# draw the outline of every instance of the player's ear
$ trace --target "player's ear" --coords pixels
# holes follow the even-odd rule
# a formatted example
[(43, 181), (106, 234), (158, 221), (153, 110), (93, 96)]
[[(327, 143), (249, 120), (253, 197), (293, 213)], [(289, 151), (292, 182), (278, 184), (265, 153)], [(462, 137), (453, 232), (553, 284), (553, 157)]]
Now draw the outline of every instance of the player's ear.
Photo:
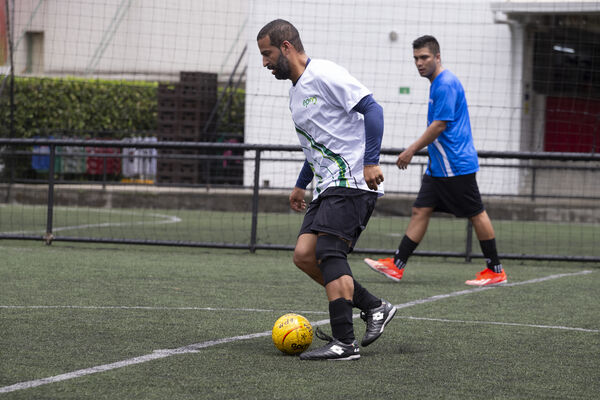
[(280, 48), (282, 52), (283, 53), (287, 55), (290, 51), (294, 49), (294, 47), (289, 41), (285, 40), (286, 41), (283, 41), (280, 47)]

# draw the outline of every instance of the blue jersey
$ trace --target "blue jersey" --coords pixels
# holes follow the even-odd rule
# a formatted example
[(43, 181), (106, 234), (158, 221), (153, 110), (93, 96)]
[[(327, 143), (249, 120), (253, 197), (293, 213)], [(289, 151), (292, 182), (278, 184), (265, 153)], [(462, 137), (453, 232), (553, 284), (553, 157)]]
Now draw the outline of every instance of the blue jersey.
[(447, 122), (447, 127), (438, 137), (435, 141), (428, 145), (429, 161), (426, 174), (436, 177), (447, 177), (470, 174), (479, 171), (478, 157), (473, 142), (467, 103), (463, 87), (458, 78), (450, 71), (444, 69), (434, 80), (431, 85), (428, 112), (428, 126), (435, 120)]

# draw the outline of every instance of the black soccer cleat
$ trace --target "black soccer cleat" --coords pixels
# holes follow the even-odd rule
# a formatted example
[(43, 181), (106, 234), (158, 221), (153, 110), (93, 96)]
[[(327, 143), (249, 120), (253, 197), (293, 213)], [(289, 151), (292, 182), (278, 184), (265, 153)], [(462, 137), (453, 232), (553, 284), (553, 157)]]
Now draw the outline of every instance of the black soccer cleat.
[(381, 298), (381, 306), (365, 311), (361, 311), (360, 317), (366, 322), (366, 331), (361, 343), (362, 346), (367, 346), (376, 340), (383, 333), (385, 326), (389, 323), (396, 313), (396, 307)]
[(360, 357), (360, 350), (356, 340), (350, 344), (346, 344), (325, 334), (318, 328), (316, 328), (315, 335), (321, 339), (329, 341), (329, 343), (322, 347), (309, 351), (304, 352), (300, 354), (300, 360), (328, 360), (339, 361), (358, 360)]

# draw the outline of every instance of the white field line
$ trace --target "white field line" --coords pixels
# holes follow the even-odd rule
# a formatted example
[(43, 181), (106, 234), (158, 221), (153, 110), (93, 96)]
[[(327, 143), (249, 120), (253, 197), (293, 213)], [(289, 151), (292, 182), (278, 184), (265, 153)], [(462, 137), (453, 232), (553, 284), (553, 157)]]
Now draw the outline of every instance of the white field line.
[[(86, 229), (90, 228), (103, 227), (132, 226), (141, 225), (151, 225), (168, 224), (181, 222), (180, 217), (154, 213), (147, 214), (128, 211), (106, 210), (99, 209), (101, 210), (90, 209), (89, 211), (99, 213), (105, 213), (120, 214), (128, 216), (135, 216), (161, 218), (161, 220), (128, 222), (110, 222), (91, 224), (86, 224), (71, 226), (57, 227), (53, 227), (53, 232), (58, 232), (68, 230)], [(40, 230), (4, 232), (0, 232), (0, 233), (5, 234), (19, 235), (30, 234), (45, 233), (44, 229)], [(70, 210), (76, 210), (76, 208), (68, 207), (58, 207), (55, 209)]]
[[(263, 332), (245, 335), (237, 336), (202, 342), (173, 349), (162, 349), (156, 350), (149, 354), (116, 362), (70, 372), (63, 374), (45, 378), (18, 383), (8, 386), (0, 387), (0, 393), (6, 393), (63, 381), (73, 379), (79, 377), (151, 361), (179, 354), (183, 354), (196, 353), (201, 349), (227, 343), (269, 336), (271, 335), (271, 330)], [(432, 296), (427, 298), (396, 305), (398, 309), (406, 308), (421, 304), (424, 304), (468, 294), (510, 286), (517, 286), (538, 283), (559, 278), (583, 275), (593, 273), (589, 270), (573, 273), (557, 274), (525, 281), (501, 285), (481, 287), (453, 292), (447, 294)], [(310, 324), (317, 326), (329, 323), (329, 318), (314, 322)], [(354, 314), (352, 318), (358, 318), (360, 314)]]
[(415, 317), (410, 316), (397, 316), (396, 318), (406, 319), (411, 320), (417, 320), (437, 322), (450, 323), (472, 324), (489, 325), (494, 325), (509, 326), (533, 328), (551, 329), (562, 330), (585, 332), (596, 333), (600, 333), (600, 329), (591, 329), (572, 327), (548, 325), (529, 324), (504, 322), (488, 321), (459, 320), (444, 319), (438, 318)]
[(539, 278), (537, 278), (525, 281), (495, 285), (491, 285), (458, 291), (446, 294), (438, 295), (427, 298), (404, 303), (396, 306), (398, 309), (405, 308), (420, 304), (433, 302), (439, 300), (463, 295), (476, 292), (491, 290), (501, 287), (510, 287), (542, 282), (559, 278), (572, 276), (589, 274), (594, 271), (589, 270), (579, 271), (581, 272), (571, 273), (557, 274)]
[(162, 311), (218, 311), (241, 312), (274, 312), (278, 311), (285, 312), (293, 312), (303, 314), (328, 314), (328, 312), (322, 311), (298, 311), (251, 308), (229, 308), (207, 307), (177, 307), (155, 306), (90, 306), (68, 305), (0, 305), (0, 309), (72, 309), (95, 310), (109, 310), (113, 309), (118, 310), (139, 310)]

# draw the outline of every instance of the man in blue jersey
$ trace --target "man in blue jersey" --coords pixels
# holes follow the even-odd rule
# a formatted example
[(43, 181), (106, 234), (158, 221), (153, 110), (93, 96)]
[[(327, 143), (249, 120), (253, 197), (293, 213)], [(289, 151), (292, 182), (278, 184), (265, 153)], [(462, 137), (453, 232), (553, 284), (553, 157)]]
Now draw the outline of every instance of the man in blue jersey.
[(406, 169), (416, 152), (427, 146), (429, 157), (428, 167), (423, 178), (421, 188), (412, 209), (412, 215), (406, 232), (393, 259), (389, 258), (377, 260), (365, 259), (366, 263), (374, 270), (397, 282), (402, 278), (407, 261), (425, 235), (431, 215), (435, 211), (447, 212), (459, 217), (469, 218), (472, 223), (488, 266), (472, 280), (467, 280), (465, 284), (480, 286), (507, 282), (507, 278), (497, 254), (494, 229), (482, 202), (476, 179), (476, 173), (479, 169), (477, 152), (474, 147), (467, 104), (463, 87), (457, 77), (450, 71), (442, 68), (439, 44), (435, 38), (427, 35), (416, 39), (413, 43), (414, 60), (420, 75), (429, 79), (431, 83), (428, 112), (428, 126), (424, 133), (398, 156), (396, 164), (401, 169)]
[(291, 208), (297, 212), (307, 209), (304, 199), (306, 186), (316, 178), (315, 189), (301, 226), (294, 253), (294, 263), (315, 281), (324, 287), (328, 298), (332, 338), (321, 333), (317, 336), (329, 342), (325, 346), (302, 353), (299, 359), (308, 360), (336, 359), (341, 360), (354, 360), (360, 358), (360, 351), (354, 335), (352, 307), (361, 309), (361, 317), (366, 321), (366, 331), (360, 345), (367, 346), (379, 337), (396, 312), (396, 308), (388, 302), (372, 295), (353, 278), (347, 258), (372, 214), (378, 196), (383, 194), (383, 175), (378, 164), (383, 128), (383, 109), (374, 100), (370, 91), (343, 68), (327, 60), (310, 59), (305, 52), (297, 29), (289, 22), (279, 19), (266, 24), (256, 36), (264, 67), (268, 68), (277, 79), (291, 81), (289, 105), (296, 131), (306, 159), (289, 199)]

